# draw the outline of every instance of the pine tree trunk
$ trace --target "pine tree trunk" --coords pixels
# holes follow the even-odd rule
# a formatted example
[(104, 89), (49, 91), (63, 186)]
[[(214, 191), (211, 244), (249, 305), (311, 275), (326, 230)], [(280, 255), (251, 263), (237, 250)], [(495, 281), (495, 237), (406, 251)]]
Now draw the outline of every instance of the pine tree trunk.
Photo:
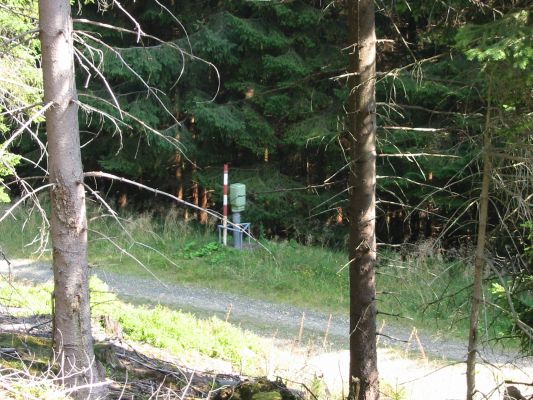
[(208, 215), (207, 211), (203, 211), (208, 209), (209, 205), (209, 190), (206, 188), (202, 188), (201, 194), (201, 201), (200, 206), (203, 210), (199, 211), (198, 216), (198, 217), (200, 224), (204, 225), (208, 223)]
[(373, 0), (349, 0), (347, 4), (348, 8), (348, 36), (350, 49), (348, 110), (349, 114), (348, 128), (351, 141), (350, 195), (350, 236), (349, 240), (350, 270), (350, 377), (349, 397), (353, 400), (374, 400), (379, 398), (376, 339), (375, 266), (376, 260), (375, 215), (376, 160), (375, 61), (376, 50), (374, 6)]
[[(176, 183), (175, 196), (179, 198), (179, 199), (183, 199), (184, 186), (183, 177), (183, 166), (181, 153), (177, 152), (175, 156), (175, 173)], [(178, 139), (179, 141), (179, 136)]]
[[(93, 343), (91, 328), (88, 283), (87, 242), (87, 224), (85, 212), (85, 197), (79, 139), (77, 95), (75, 86), (72, 29), (72, 22), (70, 14), (70, 4), (68, 0), (41, 0), (39, 4), (40, 26), (40, 36), (42, 47), (42, 63), (45, 103), (53, 102), (53, 106), (46, 112), (46, 127), (48, 138), (48, 161), (50, 182), (54, 184), (51, 191), (51, 234), (53, 249), (54, 293), (54, 320), (53, 337), (55, 362), (60, 366), (60, 375), (66, 385), (72, 387), (100, 382), (104, 377), (94, 358)], [(72, 395), (76, 398), (102, 398), (105, 393), (103, 386), (91, 389), (87, 388), (77, 391)]]
[(487, 109), (486, 124), (484, 136), (484, 146), (483, 167), (482, 184), (480, 197), (478, 227), (477, 240), (474, 264), (474, 278), (471, 307), (468, 350), (467, 359), (467, 371), (466, 375), (467, 381), (467, 400), (473, 400), (476, 390), (475, 374), (476, 360), (478, 349), (478, 325), (483, 293), (483, 273), (485, 265), (485, 251), (489, 196), (491, 173), (491, 167), (490, 150), (491, 146), (490, 125), (490, 98), (491, 94), (489, 89), (489, 99)]
[[(175, 196), (179, 198), (179, 199), (183, 199), (184, 191), (183, 165), (183, 158), (181, 152), (177, 151), (174, 158), (175, 171), (176, 185), (175, 192)], [(176, 136), (176, 141), (180, 141), (181, 138), (179, 132)], [(179, 116), (175, 117), (178, 118)]]
[[(196, 207), (199, 207), (200, 203), (199, 202), (199, 186), (197, 181), (196, 172), (196, 167), (193, 167), (192, 180), (192, 186), (191, 190), (192, 202)], [(192, 213), (193, 213), (191, 217), (189, 218), (194, 218), (195, 215), (197, 221), (199, 218), (198, 212), (195, 212), (193, 209)], [(185, 218), (187, 222), (188, 219), (188, 209), (186, 209), (186, 213)]]

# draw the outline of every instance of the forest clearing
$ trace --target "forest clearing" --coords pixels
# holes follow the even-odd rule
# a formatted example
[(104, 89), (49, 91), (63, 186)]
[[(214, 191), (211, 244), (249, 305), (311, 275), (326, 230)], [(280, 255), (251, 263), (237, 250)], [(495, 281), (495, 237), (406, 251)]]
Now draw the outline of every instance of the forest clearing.
[(533, 399), (532, 363), (533, 347), (533, 15), (530, 0), (331, 0), (200, 0), (4, 0), (0, 8), (0, 397), (90, 400), (111, 398), (168, 399), (204, 398), (256, 400), (281, 399)]

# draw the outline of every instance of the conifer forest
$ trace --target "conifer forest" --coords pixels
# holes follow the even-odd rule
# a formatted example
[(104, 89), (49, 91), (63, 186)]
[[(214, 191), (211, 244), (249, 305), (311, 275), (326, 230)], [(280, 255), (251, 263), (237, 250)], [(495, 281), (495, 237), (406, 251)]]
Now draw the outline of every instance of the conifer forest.
[[(3, 0), (0, 5), (0, 261), (9, 266), (9, 283), (15, 259), (35, 259), (51, 265), (50, 329), (47, 333), (54, 356), (47, 362), (63, 392), (55, 395), (42, 387), (30, 397), (14, 391), (5, 350), (0, 351), (0, 398), (198, 398), (242, 399), (345, 398), (361, 400), (420, 398), (398, 389), (381, 374), (380, 337), (393, 340), (380, 321), (405, 327), (412, 323), (402, 318), (412, 312), (416, 322), (428, 319), (459, 326), (454, 334), (465, 346), (462, 358), (462, 399), (533, 399), (533, 378), (505, 378), (490, 394), (483, 389), (478, 369), (487, 346), (529, 363), (533, 354), (533, 8), (528, 0)], [(114, 366), (124, 362), (103, 360), (94, 326), (116, 326), (133, 340), (140, 325), (127, 325), (134, 314), (115, 307), (99, 320), (89, 276), (124, 258), (151, 270), (146, 279), (198, 284), (260, 299), (314, 308), (313, 294), (329, 317), (323, 344), (325, 348), (333, 315), (345, 313), (350, 325), (340, 347), (349, 351), (342, 392), (327, 391), (317, 378), (297, 389), (282, 376), (256, 381), (262, 394), (214, 377), (211, 389), (200, 390), (210, 378), (184, 374), (183, 384), (161, 382), (155, 395), (127, 385), (115, 390), (109, 379), (120, 381)], [(240, 220), (251, 224), (243, 233), (244, 250), (232, 252), (222, 245), (225, 164), (229, 171), (229, 182), (246, 184), (246, 204)], [(0, 349), (19, 348), (6, 342), (5, 321), (15, 313), (4, 299), (7, 287), (0, 286)], [(407, 295), (399, 288), (414, 265), (430, 265), (431, 285), (416, 277)], [(298, 259), (316, 251), (339, 256), (337, 266), (321, 267), (326, 255)], [(172, 248), (167, 227), (170, 217), (183, 243)], [(239, 263), (272, 265), (249, 274), (234, 269)], [(152, 339), (136, 339), (164, 349), (162, 332)], [(126, 245), (140, 228), (142, 250)], [(203, 263), (195, 272), (182, 272), (191, 261)], [(286, 246), (292, 253), (276, 254), (273, 246)], [(407, 342), (416, 340), (425, 354), (415, 327)], [(166, 274), (174, 265), (180, 273), (169, 279)], [(338, 305), (322, 296), (341, 296)], [(150, 368), (168, 373), (170, 365)], [(423, 325), (435, 335), (432, 321)], [(231, 323), (232, 304), (224, 320)], [(234, 226), (230, 209), (230, 242)], [(302, 315), (298, 343), (305, 324)]]

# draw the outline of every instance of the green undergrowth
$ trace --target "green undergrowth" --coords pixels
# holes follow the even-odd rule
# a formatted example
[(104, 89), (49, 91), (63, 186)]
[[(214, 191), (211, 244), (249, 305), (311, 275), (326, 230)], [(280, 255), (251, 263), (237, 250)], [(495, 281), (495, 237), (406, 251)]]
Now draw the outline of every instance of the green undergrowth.
[[(214, 225), (202, 226), (184, 222), (176, 210), (170, 210), (164, 218), (156, 218), (148, 214), (121, 217), (118, 224), (114, 218), (101, 216), (102, 210), (90, 209), (89, 260), (92, 267), (153, 279), (153, 275), (168, 283), (183, 283), (212, 288), (260, 299), (291, 304), (340, 314), (348, 312), (349, 302), (347, 256), (345, 252), (317, 246), (305, 246), (292, 241), (251, 241), (245, 250), (241, 251), (219, 244)], [(378, 253), (377, 299), (380, 317), (390, 323), (427, 328), (466, 337), (468, 323), (471, 274), (468, 260), (446, 260), (428, 243), (420, 243), (403, 253), (383, 250)], [(38, 246), (39, 217), (34, 212), (30, 217), (22, 210), (17, 213), (17, 220), (0, 224), (3, 235), (0, 245), (11, 257), (29, 257)], [(505, 336), (505, 320), (491, 318), (493, 310), (486, 309), (480, 331), (491, 337)], [(165, 313), (165, 309), (157, 309), (150, 312)], [(49, 249), (43, 255), (49, 257)]]
[[(263, 355), (264, 345), (259, 337), (249, 332), (213, 317), (208, 319), (200, 319), (191, 314), (169, 309), (163, 306), (149, 307), (132, 305), (121, 301), (113, 294), (108, 292), (107, 285), (93, 276), (90, 283), (91, 293), (91, 306), (93, 318), (98, 321), (100, 315), (108, 315), (119, 322), (126, 339), (148, 344), (158, 348), (165, 349), (178, 356), (190, 356), (195, 354), (230, 361), (236, 368), (252, 372)], [(52, 283), (38, 285), (10, 284), (0, 280), (0, 303), (4, 306), (20, 308), (26, 315), (46, 315), (51, 313), (51, 297)]]

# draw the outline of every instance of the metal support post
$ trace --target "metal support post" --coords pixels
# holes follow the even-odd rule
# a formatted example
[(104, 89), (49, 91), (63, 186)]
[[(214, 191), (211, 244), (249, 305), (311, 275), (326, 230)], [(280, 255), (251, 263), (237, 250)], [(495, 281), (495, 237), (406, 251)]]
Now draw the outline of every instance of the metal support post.
[(243, 234), (241, 226), (240, 228), (241, 218), (241, 213), (237, 212), (232, 214), (233, 218), (232, 217), (234, 225), (235, 224), (233, 233), (234, 247), (237, 249), (242, 249), (242, 240)]

